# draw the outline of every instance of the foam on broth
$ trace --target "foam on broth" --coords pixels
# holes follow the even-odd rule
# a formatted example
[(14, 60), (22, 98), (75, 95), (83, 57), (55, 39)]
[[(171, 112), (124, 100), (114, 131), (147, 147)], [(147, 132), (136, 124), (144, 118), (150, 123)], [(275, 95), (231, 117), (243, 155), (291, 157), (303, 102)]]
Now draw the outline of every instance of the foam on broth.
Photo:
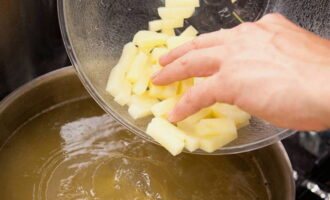
[(264, 184), (264, 179), (253, 154), (245, 154), (226, 156), (202, 156), (183, 153), (176, 157), (172, 157), (167, 151), (136, 136), (126, 131), (111, 118), (102, 111), (90, 98), (59, 105), (41, 113), (22, 125), (0, 149), (0, 199), (7, 200), (107, 200), (147, 200), (152, 199), (179, 200), (246, 200), (269, 199), (268, 191)]

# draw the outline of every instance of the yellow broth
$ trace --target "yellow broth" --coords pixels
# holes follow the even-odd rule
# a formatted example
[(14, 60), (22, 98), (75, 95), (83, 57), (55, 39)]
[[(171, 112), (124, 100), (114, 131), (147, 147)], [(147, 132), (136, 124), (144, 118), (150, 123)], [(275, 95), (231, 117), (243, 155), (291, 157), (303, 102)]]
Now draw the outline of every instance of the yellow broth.
[(83, 99), (56, 106), (39, 114), (21, 126), (6, 143), (0, 147), (0, 200), (118, 200), (210, 200), (269, 200), (269, 191), (264, 184), (265, 180), (261, 170), (252, 153), (227, 156), (205, 156), (188, 154), (184, 153), (176, 157), (172, 157), (167, 151), (160, 147), (150, 143), (126, 131), (111, 118), (107, 115), (90, 99)]

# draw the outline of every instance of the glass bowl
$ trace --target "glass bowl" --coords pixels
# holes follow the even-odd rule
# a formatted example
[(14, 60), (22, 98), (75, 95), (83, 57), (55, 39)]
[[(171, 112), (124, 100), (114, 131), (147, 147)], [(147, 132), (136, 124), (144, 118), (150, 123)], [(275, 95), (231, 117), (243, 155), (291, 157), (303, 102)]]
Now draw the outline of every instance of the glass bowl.
[[(127, 111), (127, 107), (122, 107), (113, 100), (112, 96), (105, 91), (107, 80), (112, 67), (116, 64), (120, 56), (124, 44), (132, 40), (134, 34), (138, 31), (143, 29), (147, 29), (148, 21), (159, 18), (157, 15), (157, 8), (165, 5), (163, 0), (58, 0), (58, 4), (60, 24), (63, 38), (68, 54), (82, 82), (91, 95), (102, 108), (111, 115), (130, 131), (150, 141), (156, 142), (145, 133), (146, 127), (150, 119), (134, 120), (130, 117)], [(189, 20), (185, 21), (185, 25), (192, 24), (201, 32), (207, 32), (235, 26), (239, 24), (239, 20), (232, 15), (233, 11), (245, 20), (252, 21), (263, 15), (271, 4), (267, 1), (251, 0), (238, 1), (233, 5), (230, 0), (223, 1), (219, 0), (204, 0), (194, 16)], [(225, 154), (238, 153), (253, 150), (271, 144), (292, 134), (294, 131), (277, 128), (266, 122), (256, 118), (253, 118), (250, 125), (244, 128), (239, 130), (239, 136), (236, 140), (224, 147), (214, 152), (213, 154)], [(193, 153), (205, 154), (205, 152), (198, 150)], [(176, 30), (178, 33), (182, 30)]]

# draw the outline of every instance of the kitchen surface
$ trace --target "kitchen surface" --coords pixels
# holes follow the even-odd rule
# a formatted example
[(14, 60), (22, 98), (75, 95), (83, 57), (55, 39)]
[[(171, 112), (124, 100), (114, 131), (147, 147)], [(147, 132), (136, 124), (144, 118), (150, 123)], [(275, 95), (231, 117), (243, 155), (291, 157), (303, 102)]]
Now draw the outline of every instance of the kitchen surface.
[[(0, 100), (19, 87), (37, 77), (60, 68), (71, 65), (70, 61), (65, 50), (60, 31), (57, 12), (57, 2), (54, 0), (29, 0), (25, 1), (15, 0), (0, 0), (0, 93)], [(330, 200), (330, 131), (323, 132), (298, 132), (282, 141), (289, 156), (294, 170), (294, 174), (296, 185), (296, 200)], [(269, 12), (280, 12), (301, 26), (320, 35), (321, 36), (330, 39), (330, 2), (326, 0), (313, 1), (285, 0), (276, 0), (273, 7), (269, 8)], [(222, 27), (231, 26), (235, 25), (234, 21), (227, 24), (222, 24)], [(251, 10), (257, 17), (260, 10)], [(262, 5), (260, 2), (260, 9), (265, 9)], [(218, 2), (213, 0), (209, 4)], [(206, 26), (204, 31), (209, 31)], [(227, 16), (222, 13), (222, 17)], [(198, 16), (195, 20), (199, 21)]]

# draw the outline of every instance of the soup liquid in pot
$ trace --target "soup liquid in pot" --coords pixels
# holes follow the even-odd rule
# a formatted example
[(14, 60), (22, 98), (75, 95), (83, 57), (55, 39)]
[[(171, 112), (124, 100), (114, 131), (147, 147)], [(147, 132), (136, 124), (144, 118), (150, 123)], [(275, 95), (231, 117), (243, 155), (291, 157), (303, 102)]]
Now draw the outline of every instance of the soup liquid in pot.
[(153, 199), (161, 200), (269, 200), (269, 192), (264, 185), (265, 181), (256, 161), (252, 154), (246, 154), (226, 156), (206, 156), (187, 154), (183, 154), (173, 157), (161, 147), (147, 142), (135, 135), (126, 131), (103, 111), (89, 98), (70, 102), (56, 106), (39, 114), (21, 126), (6, 143), (0, 145), (0, 200), (7, 200), (149, 200)]

